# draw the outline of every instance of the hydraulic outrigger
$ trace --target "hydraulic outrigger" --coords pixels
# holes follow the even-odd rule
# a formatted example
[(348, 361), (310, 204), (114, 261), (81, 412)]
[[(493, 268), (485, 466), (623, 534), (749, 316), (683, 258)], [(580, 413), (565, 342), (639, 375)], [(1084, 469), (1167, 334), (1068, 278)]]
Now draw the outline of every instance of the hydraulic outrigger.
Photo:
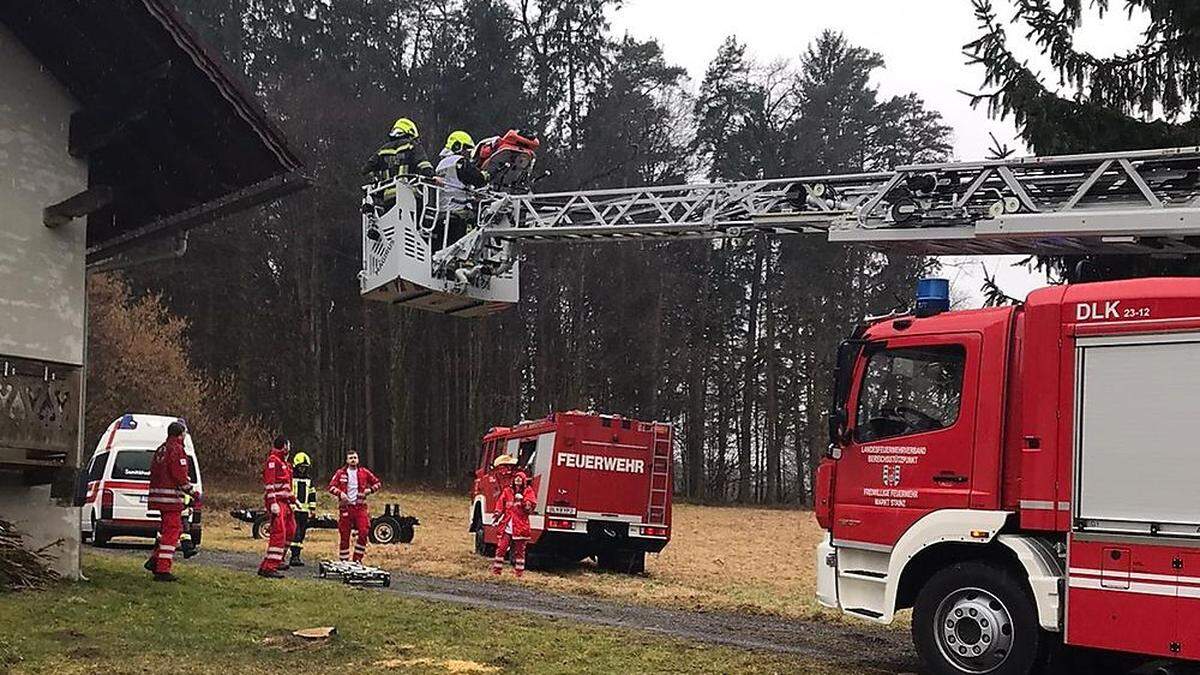
[(536, 194), (478, 193), (476, 229), (456, 242), (445, 241), (444, 215), (437, 210), (439, 186), (431, 182), (401, 180), (368, 188), (368, 202), (378, 202), (384, 191), (396, 188), (396, 204), (382, 213), (364, 208), (362, 292), (367, 298), (460, 316), (479, 316), (503, 309), (519, 301), (519, 242), (653, 240), (807, 234), (881, 250), (927, 255), (1055, 254), (1130, 254), (1172, 255), (1200, 253), (1200, 146), (1169, 149), (910, 165), (879, 173), (799, 177), (741, 182)]

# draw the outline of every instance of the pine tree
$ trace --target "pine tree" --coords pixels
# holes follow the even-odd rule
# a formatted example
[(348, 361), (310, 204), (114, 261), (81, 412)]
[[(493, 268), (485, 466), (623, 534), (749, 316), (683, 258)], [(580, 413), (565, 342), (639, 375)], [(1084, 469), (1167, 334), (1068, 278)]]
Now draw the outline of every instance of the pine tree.
[[(1125, 12), (1146, 12), (1151, 21), (1141, 44), (1129, 52), (1102, 59), (1076, 48), (1075, 34), (1088, 10), (1101, 16), (1110, 10), (1108, 0), (1066, 0), (1058, 10), (1047, 0), (1018, 0), (1014, 19), (1048, 58), (1065, 93), (1055, 92), (1009, 49), (1007, 28), (999, 21), (991, 0), (972, 0), (982, 35), (964, 47), (970, 62), (984, 67), (984, 93), (972, 95), (973, 105), (985, 105), (991, 116), (1012, 117), (1032, 152), (1043, 155), (1200, 145), (1200, 118), (1193, 116), (1200, 99), (1200, 3), (1165, 0), (1126, 0)], [(1164, 275), (1192, 275), (1200, 272), (1200, 264), (1191, 259), (1165, 260), (1141, 256), (1047, 256), (1034, 263), (1068, 282)]]

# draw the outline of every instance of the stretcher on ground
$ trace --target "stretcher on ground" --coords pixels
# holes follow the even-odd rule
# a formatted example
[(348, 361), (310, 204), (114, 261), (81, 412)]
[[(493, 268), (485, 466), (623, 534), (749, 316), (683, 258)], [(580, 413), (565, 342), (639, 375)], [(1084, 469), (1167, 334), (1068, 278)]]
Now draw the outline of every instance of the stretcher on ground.
[(316, 577), (323, 579), (339, 579), (345, 584), (355, 586), (370, 586), (389, 587), (391, 583), (390, 573), (383, 569), (367, 566), (361, 563), (346, 561), (323, 560), (319, 562)]

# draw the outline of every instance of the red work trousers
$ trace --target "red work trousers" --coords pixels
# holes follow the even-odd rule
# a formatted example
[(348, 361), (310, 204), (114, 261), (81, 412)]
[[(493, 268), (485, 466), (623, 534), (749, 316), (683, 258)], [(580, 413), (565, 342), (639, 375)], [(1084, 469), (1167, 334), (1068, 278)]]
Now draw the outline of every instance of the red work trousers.
[(492, 573), (496, 575), (501, 574), (510, 544), (513, 550), (515, 576), (521, 577), (525, 569), (526, 557), (526, 549), (528, 540), (524, 538), (515, 538), (504, 532), (499, 532), (497, 536), (496, 552), (493, 562)]
[(357, 535), (353, 551), (353, 562), (361, 562), (364, 558), (367, 547), (370, 525), (369, 511), (367, 505), (349, 505), (343, 504), (339, 510), (338, 528), (340, 537), (339, 554), (339, 559), (343, 561), (351, 560), (351, 548), (350, 544), (351, 530), (355, 530)]
[(182, 520), (180, 511), (165, 510), (161, 512), (161, 520), (158, 539), (151, 553), (151, 563), (155, 573), (170, 573), (172, 566), (173, 558), (181, 536), (183, 528)]
[(280, 566), (288, 546), (295, 535), (296, 525), (291, 505), (281, 504), (279, 514), (272, 516), (270, 535), (266, 554), (260, 566), (260, 570), (273, 571)]

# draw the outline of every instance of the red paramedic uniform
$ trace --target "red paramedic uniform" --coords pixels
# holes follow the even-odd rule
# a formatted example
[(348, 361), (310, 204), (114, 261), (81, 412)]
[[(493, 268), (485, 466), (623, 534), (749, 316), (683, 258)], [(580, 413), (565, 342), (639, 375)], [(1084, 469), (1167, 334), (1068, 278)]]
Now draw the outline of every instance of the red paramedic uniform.
[(291, 488), (292, 480), (292, 470), (286, 458), (286, 448), (278, 449), (272, 448), (263, 469), (264, 501), (269, 513), (273, 504), (279, 504), (279, 514), (272, 514), (271, 530), (266, 554), (260, 566), (261, 571), (274, 571), (279, 568), (284, 557), (287, 547), (294, 537), (296, 526), (292, 506), (294, 499)]
[(158, 541), (151, 555), (151, 567), (156, 574), (170, 573), (175, 552), (183, 530), (181, 514), (185, 505), (183, 496), (193, 488), (189, 480), (188, 459), (184, 450), (182, 437), (169, 437), (155, 452), (151, 462), (149, 493), (147, 504), (149, 510), (155, 510), (162, 514)]
[[(329, 492), (339, 499), (339, 512), (338, 527), (340, 540), (339, 551), (339, 560), (346, 561), (351, 559), (350, 544), (351, 529), (357, 532), (353, 555), (353, 562), (361, 562), (365, 555), (370, 527), (369, 511), (366, 500), (368, 494), (376, 492), (381, 488), (381, 481), (369, 470), (361, 466), (353, 468), (344, 465), (335, 472), (329, 485)], [(357, 491), (352, 500), (350, 493), (350, 471), (357, 471)]]
[(497, 544), (492, 569), (493, 574), (497, 575), (501, 574), (510, 543), (513, 549), (515, 575), (521, 577), (525, 568), (527, 543), (530, 538), (530, 526), (529, 515), (536, 507), (536, 496), (532, 487), (527, 484), (519, 494), (510, 486), (504, 489), (497, 504), (496, 511)]

